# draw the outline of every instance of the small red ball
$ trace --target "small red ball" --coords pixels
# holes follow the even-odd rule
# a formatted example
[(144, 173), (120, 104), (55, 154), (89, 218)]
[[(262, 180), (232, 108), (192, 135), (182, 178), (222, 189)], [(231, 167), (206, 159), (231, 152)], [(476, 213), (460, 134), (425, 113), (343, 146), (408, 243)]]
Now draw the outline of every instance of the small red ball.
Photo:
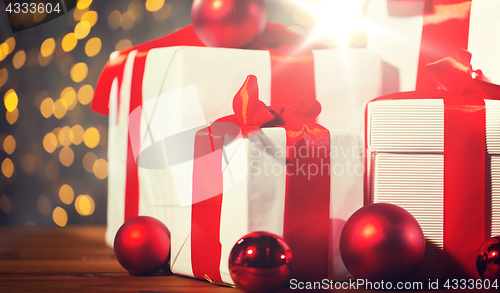
[(264, 0), (195, 0), (193, 3), (191, 13), (192, 22), (196, 33), (202, 42), (209, 46), (216, 47), (239, 48), (245, 47), (254, 41), (264, 30), (266, 23), (267, 15)]
[(364, 207), (355, 212), (346, 222), (341, 234), (340, 243), (341, 256), (347, 269), (355, 278), (372, 280), (395, 281), (409, 279), (417, 272), (424, 258), (426, 242), (420, 226), (416, 219), (404, 209), (396, 205), (384, 203), (376, 203)]
[(485, 241), (480, 247), (477, 254), (478, 254), (476, 261), (476, 267), (479, 274), (482, 279), (488, 279), (491, 281), (493, 281), (500, 278), (500, 237), (494, 237)]
[(290, 278), (291, 272), (290, 264), (292, 255), (289, 247), (284, 240), (274, 234), (266, 232), (253, 232), (241, 238), (234, 246), (230, 253), (229, 262), (229, 270), (232, 278), (237, 287), (247, 293), (261, 293), (268, 292), (279, 287), (286, 282)]
[(160, 221), (154, 218), (146, 216), (139, 216), (130, 219), (123, 224), (118, 231), (115, 237), (114, 244), (114, 252), (119, 263), (132, 274), (137, 275), (145, 275), (155, 273), (164, 267), (168, 260), (170, 249), (170, 233), (167, 227)]

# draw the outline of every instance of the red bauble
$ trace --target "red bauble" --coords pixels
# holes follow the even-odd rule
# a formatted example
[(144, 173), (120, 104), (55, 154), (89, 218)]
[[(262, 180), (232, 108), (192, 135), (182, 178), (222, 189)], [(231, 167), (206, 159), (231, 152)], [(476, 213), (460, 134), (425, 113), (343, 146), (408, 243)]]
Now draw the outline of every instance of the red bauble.
[(476, 267), (479, 274), (483, 279), (488, 279), (491, 281), (493, 281), (500, 278), (500, 237), (493, 237), (493, 238), (486, 240), (480, 247), (478, 251), (478, 256), (476, 260)]
[(253, 232), (243, 237), (236, 243), (231, 251), (229, 259), (229, 266), (230, 274), (237, 287), (247, 293), (258, 293), (268, 292), (278, 287), (284, 283), (289, 279), (291, 272), (290, 264), (292, 257), (290, 249), (283, 239), (271, 233), (265, 232)]
[(267, 15), (265, 5), (263, 0), (195, 0), (193, 3), (191, 13), (192, 22), (197, 35), (206, 45), (214, 47), (241, 48), (246, 46), (253, 42), (263, 31), (265, 27)]
[(117, 260), (122, 266), (132, 274), (139, 275), (145, 275), (154, 273), (160, 270), (168, 261), (170, 249), (170, 233), (167, 227), (160, 221), (154, 218), (146, 216), (139, 216), (130, 219), (123, 224), (118, 231), (115, 237), (114, 244), (114, 249)]
[(376, 203), (364, 207), (355, 212), (347, 221), (342, 231), (340, 241), (340, 250), (345, 266), (354, 277), (361, 279), (392, 281), (409, 279), (417, 272), (424, 258), (426, 242), (420, 226), (415, 218), (407, 211), (396, 205), (384, 203)]

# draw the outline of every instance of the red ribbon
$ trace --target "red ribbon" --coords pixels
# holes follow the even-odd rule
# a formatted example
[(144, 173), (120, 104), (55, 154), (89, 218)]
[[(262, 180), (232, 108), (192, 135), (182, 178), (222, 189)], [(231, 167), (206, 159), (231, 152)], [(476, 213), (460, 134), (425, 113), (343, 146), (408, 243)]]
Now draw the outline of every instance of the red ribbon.
[[(191, 237), (192, 267), (195, 277), (203, 279), (206, 274), (213, 280), (222, 282), (219, 271), (221, 254), (220, 233), (220, 218), (222, 198), (222, 173), (221, 169), (222, 153), (222, 141), (225, 133), (234, 131), (235, 126), (245, 135), (254, 130), (264, 127), (282, 127), (286, 130), (287, 140), (287, 164), (284, 230), (284, 239), (289, 245), (294, 254), (293, 273), (305, 280), (322, 279), (327, 277), (328, 261), (329, 216), (330, 202), (330, 159), (329, 155), (330, 145), (330, 135), (327, 129), (314, 122), (314, 118), (320, 113), (321, 107), (316, 100), (306, 100), (294, 105), (277, 108), (268, 107), (258, 99), (258, 87), (256, 77), (251, 75), (247, 79), (233, 100), (234, 115), (223, 117), (209, 127), (198, 132), (195, 141), (195, 152), (193, 186), (192, 226)], [(313, 176), (295, 171), (297, 164), (321, 166), (326, 172)], [(314, 156), (301, 157), (299, 152), (293, 150), (302, 147), (308, 148), (308, 154), (319, 149), (324, 146), (324, 152), (315, 152)], [(205, 149), (207, 145), (218, 154), (207, 160)]]
[[(270, 51), (271, 55), (272, 85), (271, 89), (272, 99), (272, 105), (278, 106), (308, 99), (315, 100), (314, 67), (312, 48), (319, 49), (325, 47), (314, 43), (304, 46), (305, 39), (301, 36), (291, 32), (280, 24), (267, 23), (265, 30), (257, 40), (248, 49), (260, 49)], [(108, 115), (109, 111), (109, 95), (113, 79), (118, 78), (118, 93), (120, 91), (126, 59), (131, 51), (138, 50), (134, 64), (129, 113), (142, 104), (142, 82), (147, 54), (152, 48), (175, 46), (205, 46), (197, 36), (192, 25), (190, 25), (180, 30), (167, 36), (134, 47), (120, 52), (116, 58), (109, 60), (102, 72), (96, 87), (91, 109), (99, 113)], [(139, 207), (139, 185), (138, 170), (132, 152), (130, 137), (128, 143), (127, 165), (125, 199), (125, 221), (138, 215)], [(297, 50), (298, 46), (302, 49)], [(141, 142), (132, 142), (137, 144)]]
[(475, 268), (476, 251), (484, 241), (488, 230), (486, 223), (486, 195), (485, 186), (486, 158), (485, 99), (491, 99), (500, 100), (500, 87), (472, 77), (473, 72), (470, 64), (471, 54), (463, 49), (452, 55), (428, 64), (427, 71), (430, 78), (438, 82), (440, 90), (397, 93), (380, 97), (374, 100), (407, 99), (443, 99), (444, 103), (444, 224), (444, 272), (445, 276), (457, 278), (480, 278)]

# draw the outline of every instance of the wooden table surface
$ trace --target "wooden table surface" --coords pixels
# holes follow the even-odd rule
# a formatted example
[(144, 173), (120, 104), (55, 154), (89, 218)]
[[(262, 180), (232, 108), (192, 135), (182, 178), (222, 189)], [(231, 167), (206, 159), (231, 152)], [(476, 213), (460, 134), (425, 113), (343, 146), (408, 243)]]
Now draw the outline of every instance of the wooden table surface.
[[(62, 228), (20, 227), (0, 227), (0, 293), (15, 292), (125, 292), (152, 293), (157, 292), (191, 292), (222, 293), (238, 293), (243, 292), (237, 289), (212, 285), (206, 282), (168, 274), (164, 272), (149, 276), (132, 276), (120, 266), (115, 257), (112, 249), (108, 248), (104, 242), (105, 227), (68, 227)], [(335, 291), (317, 290), (323, 292), (383, 292), (382, 291), (357, 290), (339, 290)], [(435, 290), (427, 292), (477, 292), (480, 290), (447, 290), (439, 291)], [(287, 290), (292, 293), (300, 290)], [(314, 290), (302, 290), (309, 293)]]

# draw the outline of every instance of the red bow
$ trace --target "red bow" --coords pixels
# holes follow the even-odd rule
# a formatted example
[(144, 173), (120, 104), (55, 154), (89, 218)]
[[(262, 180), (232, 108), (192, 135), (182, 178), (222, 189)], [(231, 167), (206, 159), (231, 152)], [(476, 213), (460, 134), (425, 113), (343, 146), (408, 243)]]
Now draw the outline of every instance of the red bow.
[(239, 125), (243, 134), (246, 134), (256, 129), (264, 127), (282, 126), (287, 125), (288, 129), (300, 130), (306, 122), (314, 122), (315, 118), (321, 113), (321, 104), (316, 100), (305, 100), (289, 105), (284, 105), (278, 109), (265, 105), (265, 103), (259, 100), (258, 85), (256, 76), (249, 75), (233, 99), (233, 107), (234, 115), (221, 118), (216, 122), (232, 122)]

